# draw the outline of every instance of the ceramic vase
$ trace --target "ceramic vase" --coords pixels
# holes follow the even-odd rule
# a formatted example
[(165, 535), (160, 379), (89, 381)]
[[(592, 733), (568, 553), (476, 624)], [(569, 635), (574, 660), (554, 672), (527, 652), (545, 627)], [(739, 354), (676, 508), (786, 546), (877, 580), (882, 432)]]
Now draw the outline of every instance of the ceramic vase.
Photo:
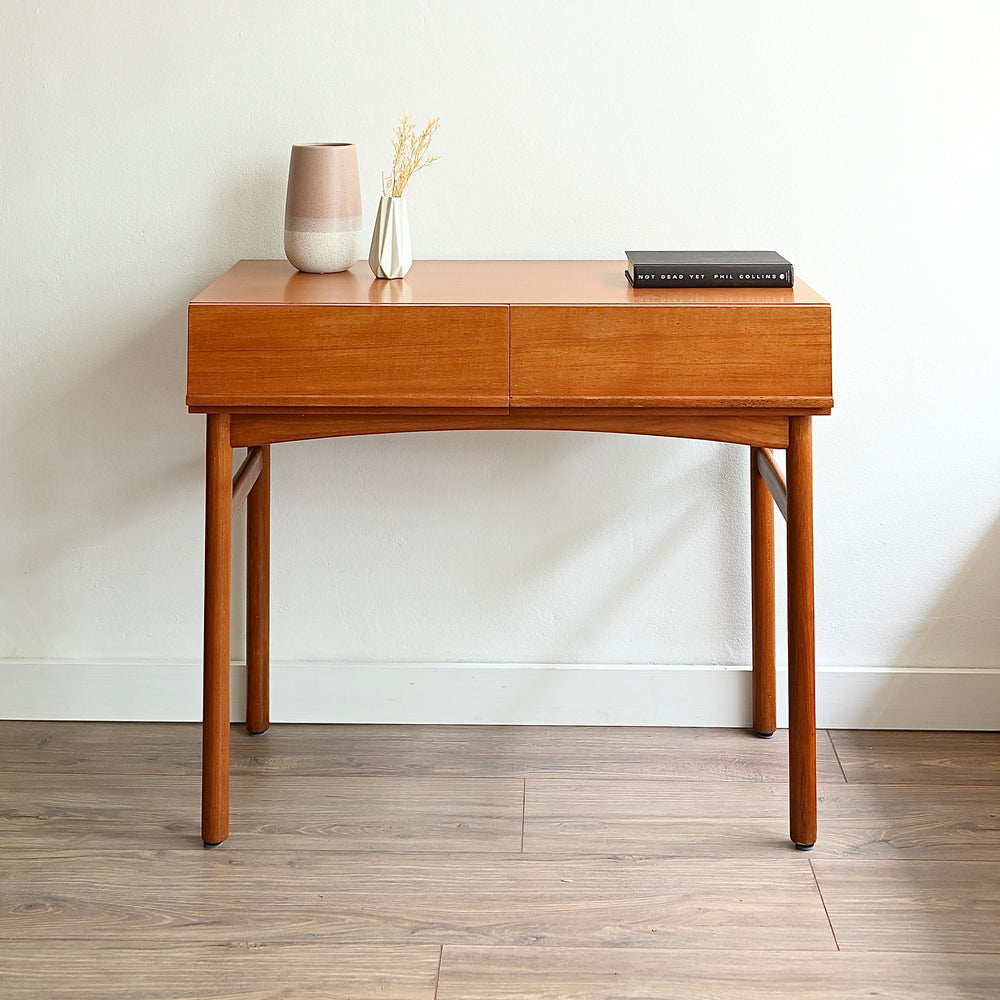
[(402, 278), (412, 266), (412, 255), (406, 203), (403, 197), (381, 196), (369, 254), (369, 265), (376, 278)]
[(291, 151), (285, 209), (284, 248), (289, 262), (301, 272), (324, 273), (347, 270), (361, 258), (363, 251), (360, 184), (356, 146), (349, 143), (294, 144)]

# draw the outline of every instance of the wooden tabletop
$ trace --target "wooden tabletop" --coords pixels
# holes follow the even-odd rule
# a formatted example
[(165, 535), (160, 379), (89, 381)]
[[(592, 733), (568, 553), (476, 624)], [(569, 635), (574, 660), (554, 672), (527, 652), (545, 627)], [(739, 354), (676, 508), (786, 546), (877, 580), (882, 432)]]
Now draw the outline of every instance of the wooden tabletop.
[(798, 278), (793, 288), (751, 288), (633, 289), (625, 276), (626, 261), (526, 260), (418, 260), (404, 279), (374, 279), (366, 262), (360, 262), (348, 271), (331, 274), (308, 274), (297, 271), (285, 260), (242, 260), (192, 301), (197, 304), (326, 304), (513, 305), (548, 304), (617, 306), (628, 305), (788, 305), (824, 306), (828, 303)]

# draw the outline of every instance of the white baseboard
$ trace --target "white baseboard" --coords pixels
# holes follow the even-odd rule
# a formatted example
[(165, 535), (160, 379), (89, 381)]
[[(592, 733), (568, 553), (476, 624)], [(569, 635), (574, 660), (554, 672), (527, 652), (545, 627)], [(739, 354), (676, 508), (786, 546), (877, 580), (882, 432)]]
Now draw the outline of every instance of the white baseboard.
[[(743, 727), (750, 724), (750, 676), (748, 667), (506, 664), (349, 664), (312, 662), (272, 666), (271, 717), (274, 722), (659, 726)], [(51, 720), (186, 721), (200, 719), (201, 666), (191, 663), (44, 661), (0, 661), (0, 718)], [(1000, 730), (1000, 669), (894, 668), (820, 668), (817, 673), (817, 722), (820, 728), (980, 730)], [(233, 720), (243, 719), (244, 667), (233, 665)], [(785, 674), (779, 672), (779, 726), (786, 726)]]

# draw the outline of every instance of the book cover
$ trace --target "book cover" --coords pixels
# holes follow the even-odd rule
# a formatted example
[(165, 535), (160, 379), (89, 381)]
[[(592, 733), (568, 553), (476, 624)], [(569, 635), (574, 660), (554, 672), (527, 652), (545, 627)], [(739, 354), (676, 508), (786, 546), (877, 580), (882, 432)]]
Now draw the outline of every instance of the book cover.
[(795, 281), (792, 264), (775, 251), (627, 251), (626, 276), (635, 288), (696, 287), (791, 287)]

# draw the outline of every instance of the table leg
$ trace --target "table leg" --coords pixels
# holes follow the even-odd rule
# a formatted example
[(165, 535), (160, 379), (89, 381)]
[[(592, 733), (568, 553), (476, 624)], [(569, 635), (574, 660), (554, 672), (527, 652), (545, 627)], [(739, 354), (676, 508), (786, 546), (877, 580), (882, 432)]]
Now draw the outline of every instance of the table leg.
[(269, 727), (269, 573), (270, 471), (270, 446), (261, 446), (262, 464), (260, 473), (247, 498), (247, 692), (246, 729), (253, 735), (263, 734)]
[(774, 531), (774, 501), (758, 467), (758, 448), (750, 448), (752, 643), (752, 694), (753, 728), (757, 735), (766, 738), (773, 736), (776, 727), (775, 626)]
[(789, 445), (787, 451), (787, 523), (789, 684), (789, 743), (790, 833), (792, 841), (802, 850), (814, 846), (817, 834), (816, 779), (814, 582), (813, 541), (811, 417), (806, 416), (789, 417)]
[(205, 562), (203, 729), (202, 795), (202, 838), (207, 847), (216, 845), (227, 839), (229, 806), (230, 644), (231, 529), (232, 523), (232, 448), (230, 442), (230, 422), (228, 414), (209, 414), (207, 421), (206, 477), (206, 537)]

